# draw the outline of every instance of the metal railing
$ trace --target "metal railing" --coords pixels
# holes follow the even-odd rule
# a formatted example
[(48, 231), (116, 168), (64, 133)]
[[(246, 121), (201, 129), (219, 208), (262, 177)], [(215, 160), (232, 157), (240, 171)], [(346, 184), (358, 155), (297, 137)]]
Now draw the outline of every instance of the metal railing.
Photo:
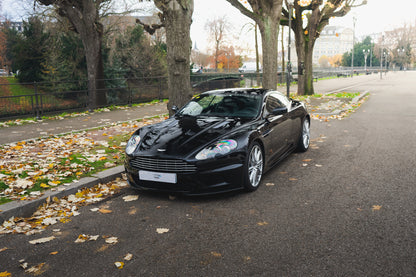
[[(88, 81), (79, 81), (75, 82), (43, 82), (39, 83), (9, 84), (0, 84), (0, 119), (6, 119), (26, 116), (39, 118), (43, 115), (57, 113), (88, 110), (89, 105), (88, 98), (89, 93), (87, 88), (88, 86)], [(106, 84), (106, 88), (96, 93), (105, 93), (107, 106), (116, 105), (130, 105), (136, 103), (142, 103), (157, 99), (161, 100), (168, 97), (167, 82), (165, 77), (159, 77), (155, 78), (129, 79), (114, 79), (104, 80)]]

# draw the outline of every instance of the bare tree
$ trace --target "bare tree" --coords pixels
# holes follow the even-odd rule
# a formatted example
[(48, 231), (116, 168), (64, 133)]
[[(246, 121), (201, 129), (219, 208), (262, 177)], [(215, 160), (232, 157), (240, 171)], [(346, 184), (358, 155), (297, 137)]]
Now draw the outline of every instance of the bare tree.
[(277, 83), (277, 73), (278, 65), (277, 56), (278, 40), (279, 24), (281, 16), (282, 6), (282, 0), (249, 0), (247, 1), (251, 8), (251, 11), (247, 8), (238, 0), (226, 0), (232, 5), (238, 9), (243, 14), (254, 20), (259, 27), (262, 39), (263, 67), (263, 88), (276, 89)]
[(160, 11), (159, 16), (161, 24), (154, 24), (150, 26), (140, 22), (149, 33), (154, 33), (156, 29), (163, 27), (166, 29), (167, 58), (168, 76), (168, 82), (169, 100), (168, 105), (169, 113), (173, 115), (172, 106), (182, 107), (192, 96), (190, 81), (190, 57), (191, 51), (190, 26), (192, 22), (192, 17), (194, 6), (194, 0), (154, 0), (153, 2)]
[(220, 55), (220, 51), (224, 44), (227, 33), (230, 27), (230, 25), (225, 16), (222, 17), (216, 18), (215, 18), (206, 22), (205, 28), (208, 32), (209, 36), (213, 42), (214, 46), (213, 56), (214, 56), (215, 69), (217, 72), (219, 60)]
[(107, 104), (104, 80), (104, 72), (101, 48), (103, 32), (103, 26), (100, 20), (100, 7), (111, 0), (34, 0), (43, 5), (48, 6), (52, 5), (56, 8), (59, 15), (68, 19), (72, 26), (74, 31), (78, 33), (83, 43), (87, 63), (87, 67), (89, 86), (89, 108), (92, 109), (98, 106), (103, 106)]
[(344, 16), (354, 7), (366, 4), (367, 0), (328, 0), (324, 2), (323, 0), (310, 0), (294, 1), (294, 7), (295, 15), (289, 15), (287, 0), (285, 0), (286, 7), (282, 8), (282, 19), (281, 24), (288, 26), (289, 16), (291, 16), (292, 25), (291, 26), (295, 35), (296, 49), (298, 60), (298, 94), (310, 95), (314, 94), (313, 81), (313, 51), (316, 40), (319, 38), (321, 32), (329, 23), (329, 19), (333, 17), (340, 17)]

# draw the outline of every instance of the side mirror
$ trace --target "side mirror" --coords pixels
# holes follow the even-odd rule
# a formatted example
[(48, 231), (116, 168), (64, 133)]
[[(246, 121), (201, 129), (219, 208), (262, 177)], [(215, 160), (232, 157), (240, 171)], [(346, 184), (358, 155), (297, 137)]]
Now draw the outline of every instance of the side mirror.
[(274, 109), (273, 109), (271, 114), (276, 116), (278, 115), (282, 115), (288, 112), (288, 111), (287, 107), (279, 107)]
[(173, 105), (172, 108), (171, 108), (174, 113), (177, 113), (179, 109), (176, 105)]

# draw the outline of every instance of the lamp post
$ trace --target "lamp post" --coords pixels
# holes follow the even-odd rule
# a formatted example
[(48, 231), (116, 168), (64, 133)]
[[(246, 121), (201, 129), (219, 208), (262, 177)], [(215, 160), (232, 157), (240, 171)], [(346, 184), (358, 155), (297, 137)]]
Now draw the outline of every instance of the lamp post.
[(292, 68), (290, 59), (291, 47), (291, 22), (292, 12), (294, 1), (295, 0), (289, 0), (287, 1), (288, 5), (288, 49), (288, 55), (287, 70), (286, 75), (287, 93), (287, 97), (290, 97), (290, 88), (291, 70)]
[(367, 50), (363, 49), (364, 56), (365, 62), (365, 66), (364, 70), (365, 68), (365, 73), (367, 73), (367, 57), (370, 52), (370, 51), (368, 48)]
[(353, 38), (352, 53), (351, 70), (351, 77), (353, 77), (354, 73), (354, 52), (355, 36), (355, 29), (356, 19), (357, 18), (353, 17)]
[(402, 58), (405, 52), (405, 51), (404, 47), (400, 48), (397, 49), (398, 55), (400, 58), (401, 66), (400, 70), (402, 70), (404, 67), (404, 63), (405, 59)]
[(380, 79), (382, 79), (383, 63), (383, 49), (384, 35), (382, 35), (382, 38), (380, 50)]

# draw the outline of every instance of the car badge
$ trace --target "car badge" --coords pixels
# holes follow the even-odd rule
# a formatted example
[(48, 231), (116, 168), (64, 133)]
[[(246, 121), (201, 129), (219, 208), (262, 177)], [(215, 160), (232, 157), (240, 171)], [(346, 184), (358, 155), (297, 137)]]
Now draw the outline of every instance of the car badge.
[(167, 150), (165, 149), (157, 149), (158, 152), (165, 152)]

